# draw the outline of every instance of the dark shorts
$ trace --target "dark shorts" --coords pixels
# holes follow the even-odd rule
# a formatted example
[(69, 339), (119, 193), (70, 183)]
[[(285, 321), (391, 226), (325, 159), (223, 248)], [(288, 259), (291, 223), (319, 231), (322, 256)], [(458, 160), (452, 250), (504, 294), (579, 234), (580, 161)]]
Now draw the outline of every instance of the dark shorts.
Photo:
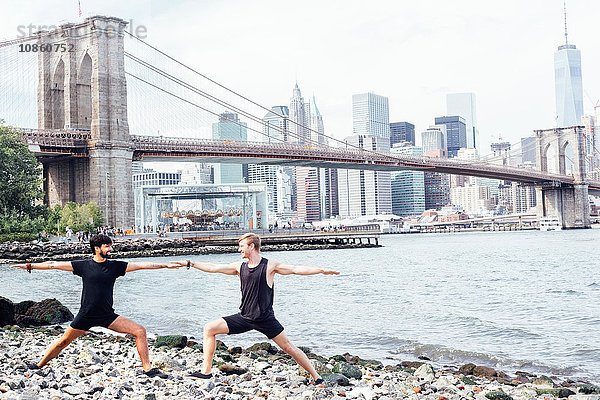
[(75, 329), (88, 331), (92, 327), (96, 326), (100, 326), (106, 328), (113, 322), (117, 319), (119, 315), (115, 313), (102, 316), (98, 317), (97, 315), (93, 317), (78, 313), (75, 317), (70, 326)]
[(282, 332), (284, 328), (274, 316), (265, 319), (257, 320), (252, 320), (245, 318), (239, 313), (229, 316), (223, 317), (227, 324), (229, 329), (229, 334), (237, 334), (246, 332), (252, 330), (256, 330), (265, 335), (270, 339), (274, 338)]

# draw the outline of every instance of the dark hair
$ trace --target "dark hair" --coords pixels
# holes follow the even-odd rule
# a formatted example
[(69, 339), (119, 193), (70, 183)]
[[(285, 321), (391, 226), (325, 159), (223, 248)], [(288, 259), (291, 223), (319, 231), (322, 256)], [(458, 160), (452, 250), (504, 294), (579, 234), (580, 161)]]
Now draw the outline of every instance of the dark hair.
[(91, 249), (93, 254), (95, 254), (95, 248), (98, 247), (100, 248), (103, 244), (112, 244), (112, 241), (110, 237), (104, 234), (95, 234), (90, 237), (90, 247)]

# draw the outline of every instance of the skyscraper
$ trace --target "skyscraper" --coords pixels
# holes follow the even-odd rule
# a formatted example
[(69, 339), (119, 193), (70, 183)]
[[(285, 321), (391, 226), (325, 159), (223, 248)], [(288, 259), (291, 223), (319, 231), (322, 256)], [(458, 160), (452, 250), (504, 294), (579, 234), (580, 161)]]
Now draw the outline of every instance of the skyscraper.
[[(325, 168), (319, 168), (319, 186), (320, 198), (321, 218), (322, 220), (337, 216), (339, 215), (338, 188), (337, 169)], [(313, 142), (321, 146), (328, 146), (328, 141), (324, 133), (324, 125), (322, 116), (317, 106), (314, 95), (311, 102), (311, 135)]]
[[(392, 172), (391, 177), (392, 209), (393, 214), (401, 216), (412, 216), (419, 215), (425, 211), (425, 197), (424, 174), (422, 171), (402, 171), (398, 172)], [(413, 146), (403, 146), (399, 143), (391, 148), (392, 154), (400, 154), (418, 156), (422, 156), (422, 148)]]
[(446, 128), (444, 124), (439, 126), (430, 126), (426, 131), (422, 132), (422, 147), (423, 155), (433, 157), (447, 158)]
[[(375, 171), (369, 170), (354, 170), (338, 169), (338, 176), (339, 198), (339, 212), (341, 217), (356, 217), (365, 215), (390, 214), (392, 210), (391, 197), (391, 177), (390, 172)], [(389, 143), (388, 139), (369, 135), (354, 135), (345, 139), (347, 144), (368, 150), (375, 151), (381, 146), (378, 142), (383, 140)]]
[(554, 54), (555, 88), (556, 112), (556, 124), (558, 128), (580, 125), (583, 114), (583, 99), (581, 61), (581, 54), (574, 44), (568, 44), (566, 10), (565, 6), (565, 44), (558, 47), (558, 49)]
[(435, 125), (446, 125), (446, 142), (449, 158), (456, 157), (460, 148), (466, 148), (467, 146), (466, 123), (463, 117), (457, 115), (455, 116), (451, 116), (435, 117)]
[(464, 118), (466, 127), (466, 148), (479, 148), (479, 136), (476, 115), (476, 97), (474, 93), (451, 93), (446, 96), (447, 107), (447, 111), (446, 115), (457, 115)]
[[(389, 172), (362, 170), (338, 170), (339, 208), (341, 217), (353, 217), (365, 215), (386, 214), (391, 213), (391, 177)], [(345, 139), (346, 144), (372, 151), (389, 151), (390, 145), (390, 132), (388, 98), (372, 93), (353, 95), (353, 135)]]
[[(220, 113), (219, 122), (212, 124), (213, 139), (239, 141), (237, 142), (247, 141), (247, 124), (240, 121), (237, 113), (230, 112)], [(216, 163), (214, 166), (214, 183), (219, 184), (238, 183), (242, 183), (247, 180), (247, 176), (244, 176), (244, 171), (248, 168), (241, 164), (234, 164)]]
[[(273, 220), (276, 214), (280, 215), (291, 212), (293, 206), (291, 195), (293, 191), (293, 172), (290, 171), (290, 167), (281, 167), (272, 165), (256, 164), (248, 164), (248, 183), (256, 183), (263, 182), (267, 183), (267, 195), (268, 209), (271, 214), (268, 219)], [(289, 128), (289, 108), (286, 106), (273, 106), (270, 111), (263, 118), (263, 141), (267, 143), (279, 143), (290, 141)]]
[[(432, 209), (440, 209), (449, 203), (450, 185), (449, 175), (433, 172), (424, 172), (425, 200), (425, 207), (427, 210)], [(435, 125), (422, 132), (422, 148), (424, 155), (432, 157), (446, 157), (446, 137), (445, 133), (446, 125)]]
[(372, 93), (365, 93), (353, 95), (353, 135), (369, 135), (388, 140), (378, 141), (378, 145), (382, 146), (381, 150), (389, 150), (390, 129), (389, 118), (389, 105), (388, 98)]
[(414, 147), (415, 143), (415, 126), (408, 122), (405, 121), (401, 122), (394, 122), (390, 123), (390, 145), (392, 148), (394, 144), (404, 142), (410, 142)]
[[(319, 169), (314, 167), (295, 167), (295, 178), (297, 214), (298, 218), (307, 222), (318, 221), (321, 217), (321, 209)], [(318, 145), (318, 137), (319, 133), (313, 135), (311, 131), (312, 120), (310, 110), (310, 103), (305, 103), (298, 85), (296, 82), (290, 101), (290, 130), (293, 135), (292, 141), (310, 146), (314, 146)], [(315, 117), (315, 122), (318, 126), (320, 115)], [(320, 127), (322, 128), (322, 118), (320, 118)], [(316, 143), (312, 141), (313, 137), (316, 139)]]

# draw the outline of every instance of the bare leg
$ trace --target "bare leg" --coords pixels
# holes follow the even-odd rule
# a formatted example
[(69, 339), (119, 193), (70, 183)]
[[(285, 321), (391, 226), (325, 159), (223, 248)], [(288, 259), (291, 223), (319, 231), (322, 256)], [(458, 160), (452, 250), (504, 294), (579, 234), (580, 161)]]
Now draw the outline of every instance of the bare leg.
[(86, 333), (86, 331), (82, 330), (75, 329), (71, 327), (68, 327), (60, 339), (53, 344), (47, 351), (40, 362), (37, 364), (40, 368), (44, 366), (51, 360), (58, 356), (63, 349), (67, 347), (70, 343), (78, 337)]
[(121, 333), (131, 334), (135, 337), (137, 350), (142, 362), (142, 367), (145, 372), (151, 369), (148, 346), (146, 329), (142, 326), (122, 316), (120, 316), (108, 326), (108, 329)]
[(204, 326), (203, 341), (203, 363), (201, 372), (204, 374), (210, 374), (212, 369), (212, 361), (214, 356), (216, 345), (216, 334), (226, 334), (230, 332), (226, 321), (222, 318), (219, 319), (209, 322)]
[(320, 376), (317, 372), (305, 353), (290, 342), (286, 335), (283, 332), (278, 335), (272, 339), (282, 350), (288, 354), (303, 368), (308, 371), (314, 380), (320, 378)]

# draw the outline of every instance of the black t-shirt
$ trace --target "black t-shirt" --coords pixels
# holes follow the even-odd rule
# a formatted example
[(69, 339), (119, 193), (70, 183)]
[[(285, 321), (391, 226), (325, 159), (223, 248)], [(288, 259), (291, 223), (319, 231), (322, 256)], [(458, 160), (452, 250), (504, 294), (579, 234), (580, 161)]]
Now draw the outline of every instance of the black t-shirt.
[(93, 259), (85, 260), (72, 261), (73, 273), (83, 278), (83, 288), (81, 300), (81, 307), (79, 312), (87, 316), (98, 317), (114, 314), (113, 303), (113, 289), (117, 277), (124, 276), (128, 263), (123, 261), (107, 260), (102, 263), (97, 263)]

